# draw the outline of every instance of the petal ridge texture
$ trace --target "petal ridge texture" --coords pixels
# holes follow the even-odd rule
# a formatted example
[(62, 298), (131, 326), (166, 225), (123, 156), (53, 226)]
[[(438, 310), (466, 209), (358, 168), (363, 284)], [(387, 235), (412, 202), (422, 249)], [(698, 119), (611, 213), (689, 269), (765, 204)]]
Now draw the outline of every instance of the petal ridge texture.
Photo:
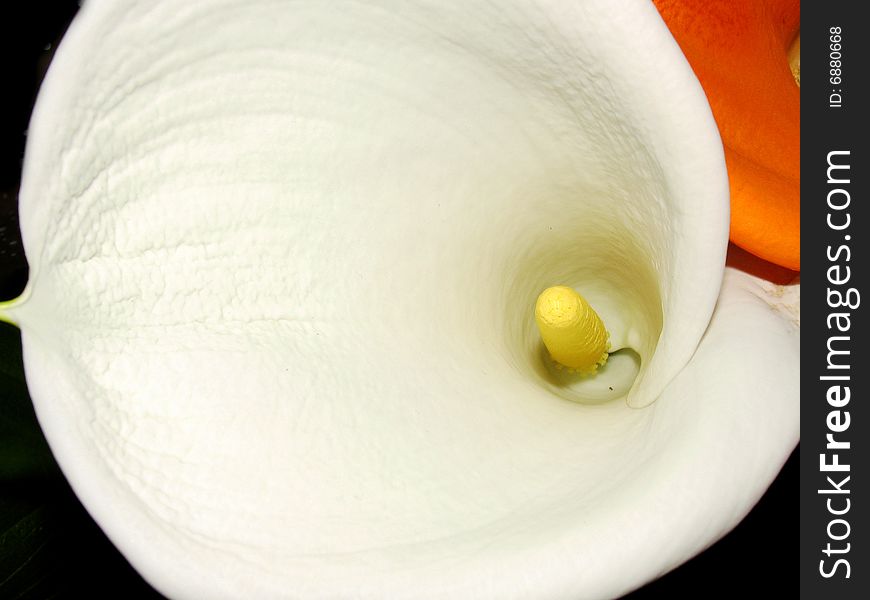
[[(402, 598), (607, 597), (623, 593), (687, 559), (731, 528), (762, 493), (796, 441), (796, 328), (769, 307), (749, 276), (730, 274), (719, 297), (728, 231), (728, 190), (721, 145), (702, 90), (651, 3), (568, 2), (361, 2), (203, 0), (196, 3), (88, 0), (58, 50), (33, 113), (21, 192), (21, 227), (32, 276), (26, 294), (10, 313), (21, 326), (27, 379), (45, 435), (78, 496), (112, 540), (152, 585), (170, 597)], [(593, 405), (546, 374), (532, 317), (536, 294), (559, 281), (582, 291), (608, 326), (614, 348), (631, 348), (641, 361), (637, 378), (615, 401)]]

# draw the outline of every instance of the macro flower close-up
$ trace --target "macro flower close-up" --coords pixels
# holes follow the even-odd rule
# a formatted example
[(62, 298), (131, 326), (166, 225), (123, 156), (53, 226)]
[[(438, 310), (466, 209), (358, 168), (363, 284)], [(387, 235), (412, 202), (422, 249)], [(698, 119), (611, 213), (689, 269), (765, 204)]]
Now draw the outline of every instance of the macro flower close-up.
[[(736, 526), (769, 486), (799, 441), (800, 288), (786, 273), (799, 269), (799, 212), (790, 147), (779, 164), (753, 163), (737, 126), (741, 113), (715, 91), (690, 49), (695, 21), (664, 0), (353, 1), (202, 0), (197, 2), (85, 0), (52, 60), (30, 120), (17, 207), (29, 277), (20, 297), (0, 303), (0, 318), (20, 328), (27, 387), (50, 450), (79, 500), (130, 564), (162, 595), (177, 598), (617, 598), (688, 561)], [(778, 239), (760, 225), (786, 213)], [(782, 68), (789, 77), (789, 37), (782, 33)]]

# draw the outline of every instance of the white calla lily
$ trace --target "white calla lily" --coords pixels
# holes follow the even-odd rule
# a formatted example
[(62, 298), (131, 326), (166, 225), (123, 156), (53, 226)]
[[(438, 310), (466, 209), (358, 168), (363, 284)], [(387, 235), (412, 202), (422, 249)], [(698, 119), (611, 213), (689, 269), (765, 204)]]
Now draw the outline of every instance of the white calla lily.
[[(727, 531), (753, 506), (798, 440), (796, 293), (729, 270), (721, 291), (728, 226), (728, 192), (721, 147), (703, 92), (651, 3), (600, 0), (355, 2), (218, 0), (196, 2), (88, 0), (70, 29), (49, 71), (32, 120), (21, 193), (21, 225), (32, 277), (23, 296), (3, 310), (21, 326), (27, 378), (41, 425), (66, 476), (96, 521), (149, 582), (171, 597), (405, 598), (608, 597), (629, 591), (690, 557)], [(535, 298), (553, 284), (581, 289), (610, 330), (612, 357), (593, 379), (550, 371), (534, 323)]]

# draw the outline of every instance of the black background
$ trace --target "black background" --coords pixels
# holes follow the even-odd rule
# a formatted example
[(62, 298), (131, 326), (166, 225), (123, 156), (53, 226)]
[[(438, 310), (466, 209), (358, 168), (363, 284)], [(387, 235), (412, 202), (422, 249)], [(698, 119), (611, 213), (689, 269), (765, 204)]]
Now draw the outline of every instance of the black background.
[[(0, 598), (67, 598), (105, 594), (127, 598), (159, 598), (115, 550), (72, 494), (50, 457), (37, 473), (19, 477), (7, 474), (0, 477), (0, 499), (37, 508), (39, 542), (23, 569), (0, 559)], [(798, 466), (796, 450), (759, 504), (736, 529), (708, 550), (681, 567), (626, 597), (632, 600), (664, 597), (687, 598), (718, 596), (746, 598), (769, 597), (781, 598), (798, 596)], [(39, 82), (56, 44), (79, 5), (74, 1), (32, 0), (28, 2), (4, 2), (0, 11), (2, 45), (2, 109), (0, 118), (0, 301), (16, 297), (26, 284), (27, 268), (18, 236), (16, 207), (26, 128)], [(7, 339), (12, 339), (10, 353), (20, 352), (11, 327), (0, 324)], [(0, 546), (0, 558), (11, 549)], [(36, 429), (32, 412), (28, 417)]]

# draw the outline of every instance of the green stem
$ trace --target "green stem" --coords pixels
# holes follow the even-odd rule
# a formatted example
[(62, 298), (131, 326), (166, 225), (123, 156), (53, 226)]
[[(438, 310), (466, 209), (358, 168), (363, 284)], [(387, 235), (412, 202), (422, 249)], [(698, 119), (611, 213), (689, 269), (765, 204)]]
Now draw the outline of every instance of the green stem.
[(18, 323), (7, 313), (7, 310), (11, 309), (22, 302), (23, 296), (18, 296), (20, 297), (10, 300), (0, 302), (0, 322), (5, 322), (17, 327)]

